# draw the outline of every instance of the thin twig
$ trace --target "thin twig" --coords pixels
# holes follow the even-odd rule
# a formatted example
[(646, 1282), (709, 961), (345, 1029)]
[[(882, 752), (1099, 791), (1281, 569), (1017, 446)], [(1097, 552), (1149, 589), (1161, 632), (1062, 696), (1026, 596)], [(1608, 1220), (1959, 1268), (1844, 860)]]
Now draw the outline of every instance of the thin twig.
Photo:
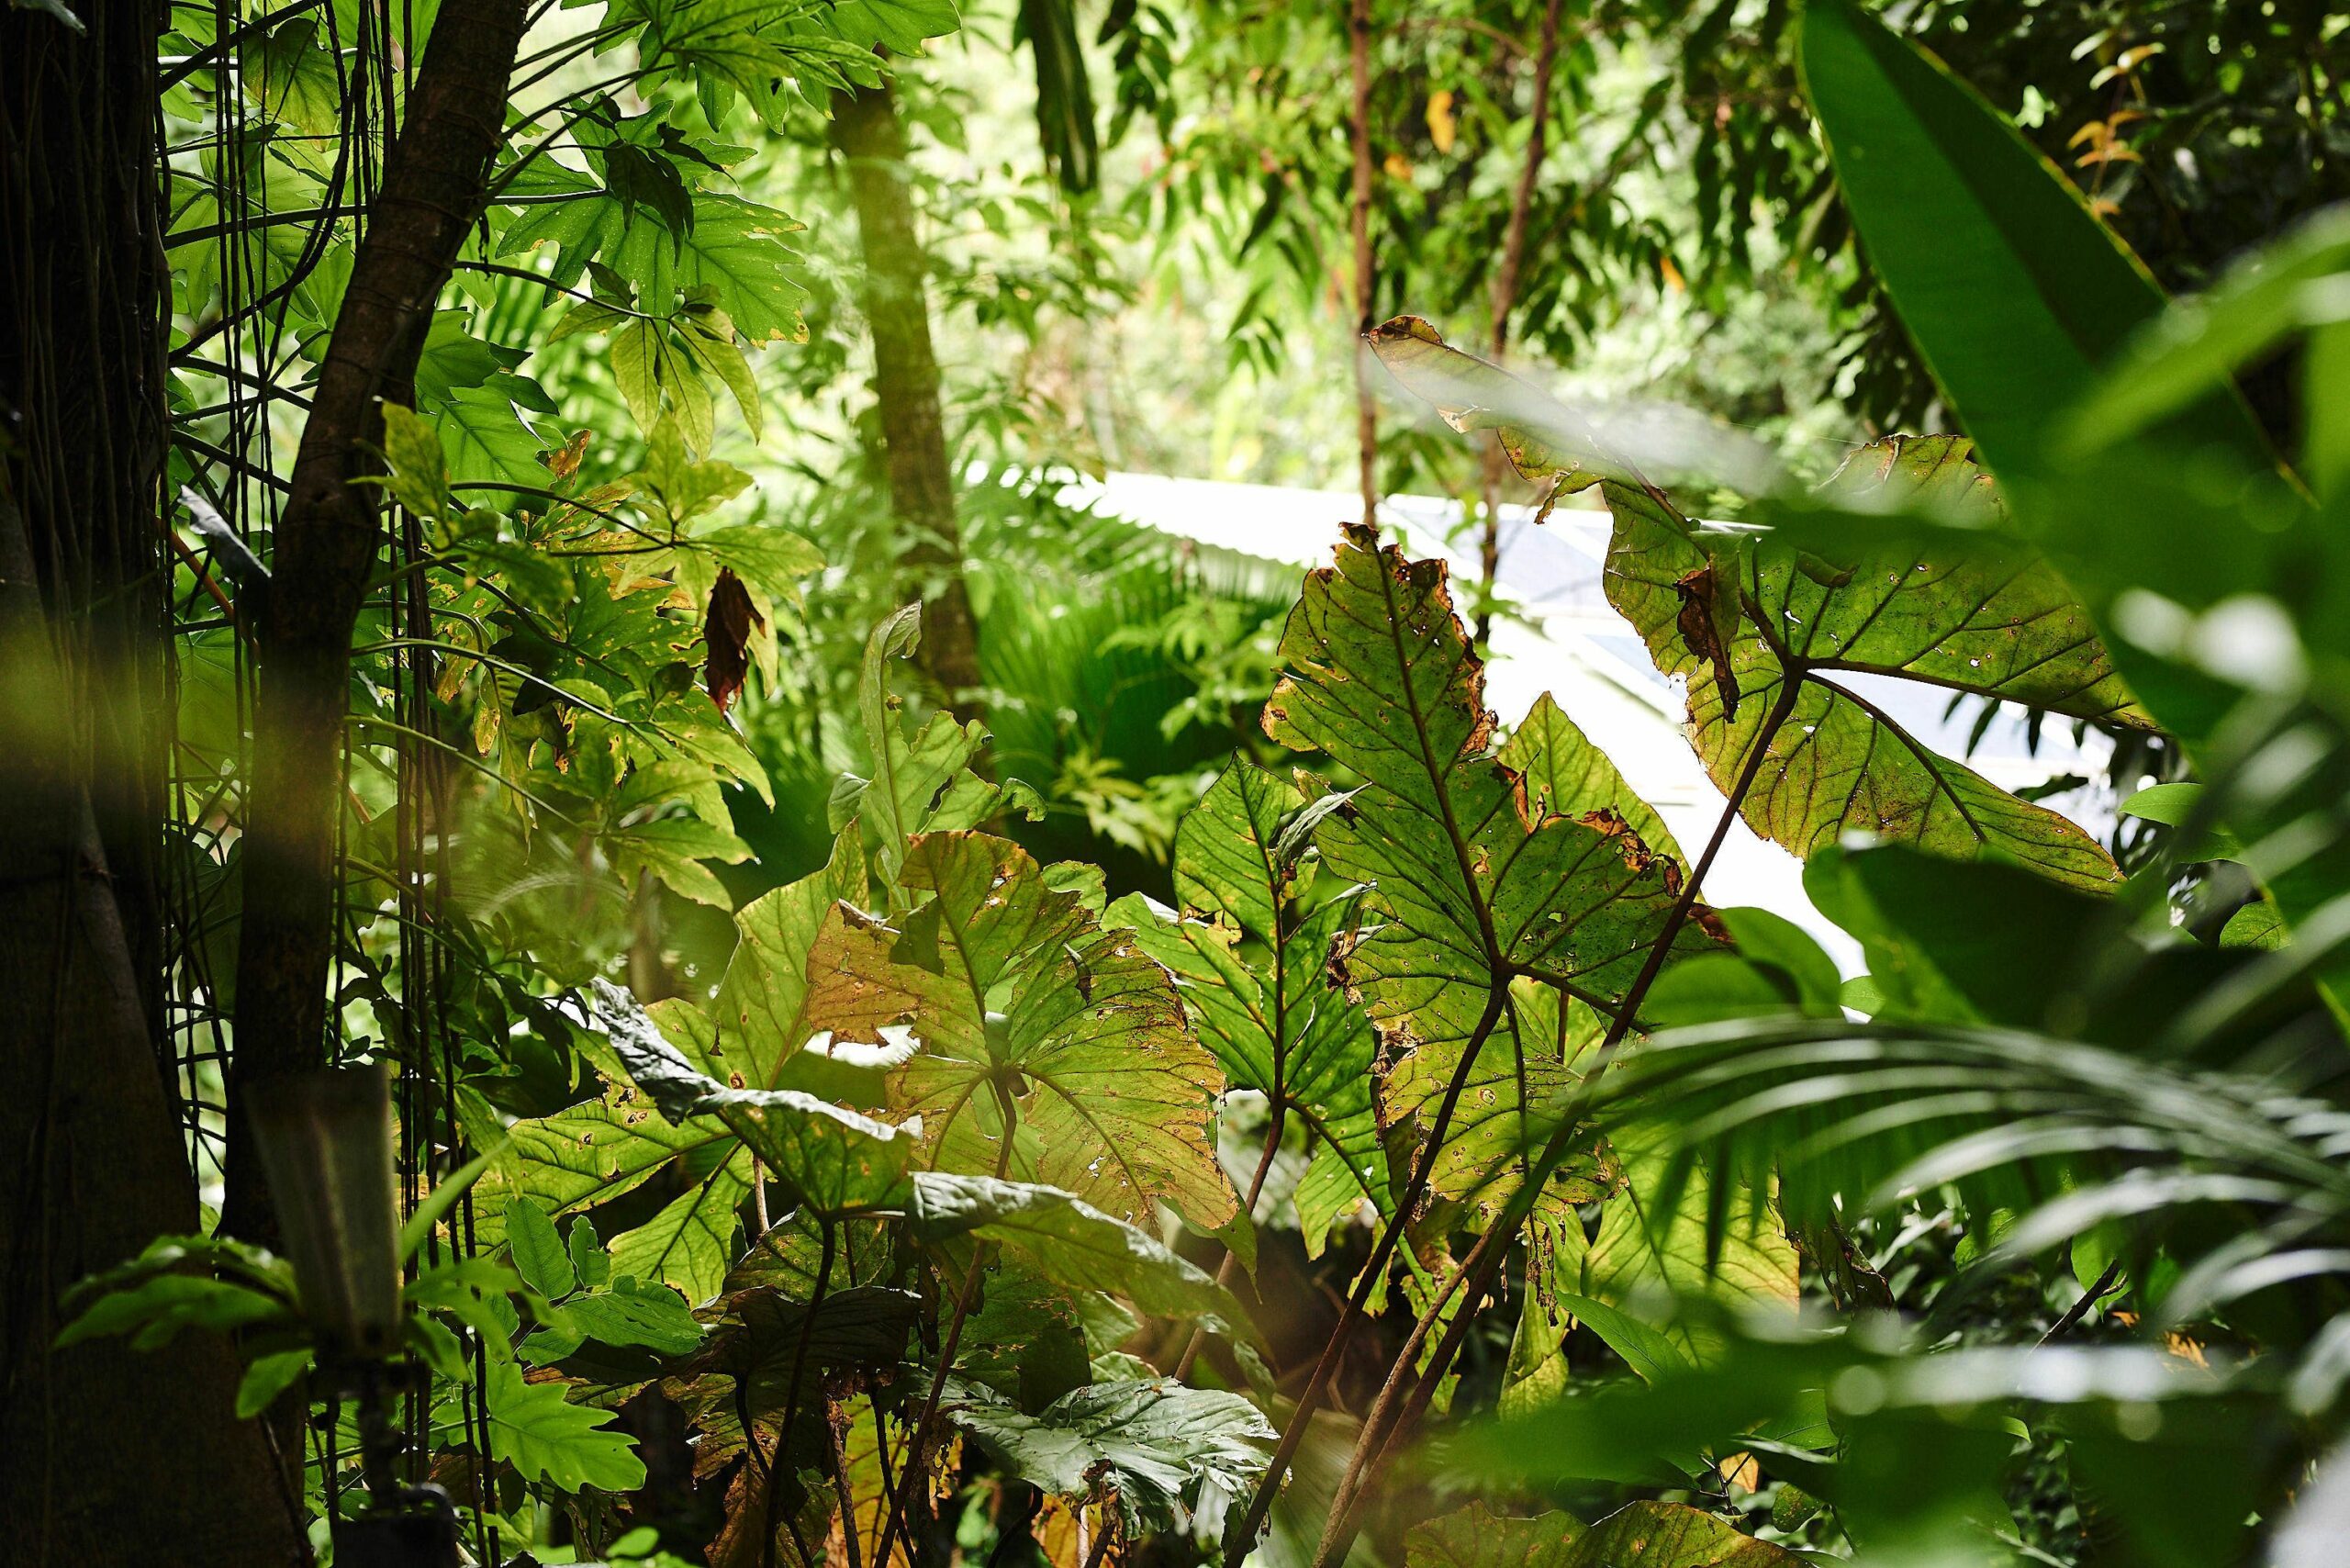
[[(1286, 1101), (1277, 1098), (1273, 1104), (1263, 1149), (1240, 1208), (1244, 1221), (1251, 1218), (1281, 1142), (1285, 1121)], [(1205, 1323), (1195, 1326), (1171, 1375), (1180, 1382), (1187, 1379), (1206, 1338)], [(1219, 1286), (1229, 1286), (1238, 1268), (1238, 1256), (1228, 1248), (1214, 1278)]]

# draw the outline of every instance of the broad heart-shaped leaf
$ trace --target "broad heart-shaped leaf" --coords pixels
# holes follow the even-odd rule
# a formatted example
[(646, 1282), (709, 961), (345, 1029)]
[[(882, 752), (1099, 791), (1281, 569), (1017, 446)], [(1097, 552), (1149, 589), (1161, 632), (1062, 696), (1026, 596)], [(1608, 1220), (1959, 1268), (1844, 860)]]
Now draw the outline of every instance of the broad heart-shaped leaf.
[(1416, 1526), (1404, 1539), (1406, 1568), (1565, 1568), (1573, 1547), (1585, 1528), (1581, 1520), (1560, 1510), (1530, 1518), (1500, 1515), (1482, 1501)]
[(824, 870), (761, 896), (737, 913), (738, 941), (721, 984), (712, 1014), (721, 1023), (711, 1052), (714, 1076), (734, 1089), (785, 1087), (787, 1066), (816, 1031), (808, 1020), (809, 960), (826, 915), (834, 902), (864, 902), (867, 887), (862, 856), (852, 833), (839, 835)]
[[(1935, 59), (1846, 0), (1811, 0), (1804, 11), (1799, 54), (1806, 94), (1825, 136), (1841, 191), (1871, 262), (1942, 390), (1994, 468), (2012, 483), (2043, 465), (2064, 415), (2132, 334), (2161, 309), (2161, 293), (2142, 264), (2090, 211), (2079, 194), (1998, 112)], [(2274, 465), (2265, 440), (2242, 400), (2231, 393), (2199, 403), (2172, 428), (2193, 443), (2221, 443), (2250, 455), (2256, 467)]]
[(872, 761), (873, 778), (844, 778), (834, 791), (830, 812), (836, 830), (853, 816), (872, 823), (878, 834), (877, 858), (884, 883), (895, 885), (909, 839), (922, 833), (972, 828), (1013, 803), (1027, 807), (1023, 786), (997, 787), (968, 769), (988, 738), (983, 725), (958, 722), (949, 712), (934, 711), (910, 734), (901, 702), (888, 689), (890, 664), (910, 657), (921, 637), (920, 604), (904, 606), (879, 624), (867, 639), (859, 685), (857, 704)]
[[(2146, 723), (2070, 592), (2044, 563), (1987, 541), (1975, 549), (1953, 531), (1926, 552), (1905, 532), (1876, 543), (1846, 532), (1832, 560), (1807, 554), (1768, 537), (1729, 539), (1692, 525), (1651, 488), (1609, 480), (1603, 489), (1617, 522), (1605, 579), (1608, 599), (1638, 629), (1662, 670), (1687, 678), (1692, 741), (1718, 787), (1731, 789), (1758, 743), (1769, 748), (1741, 808), (1754, 830), (1803, 856), (1855, 829), (1959, 859), (2002, 853), (2057, 880), (2094, 890), (2119, 880), (2112, 859), (2092, 837), (2060, 815), (2011, 795), (1918, 741), (1853, 677), (1894, 677), (2080, 717), (2143, 726)], [(1994, 515), (1999, 503), (1957, 437), (1880, 442), (1854, 456), (1825, 492), (1831, 501), (1855, 509), (1945, 500), (1951, 508)], [(1736, 612), (1718, 649), (1693, 645), (1686, 607), (1695, 599), (1734, 599)]]
[(910, 1219), (918, 1237), (934, 1242), (967, 1235), (1000, 1243), (1057, 1285), (1074, 1291), (1101, 1291), (1124, 1297), (1151, 1316), (1213, 1318), (1237, 1329), (1248, 1322), (1235, 1299), (1211, 1277), (1137, 1226), (1102, 1213), (1067, 1193), (1034, 1184), (936, 1172), (915, 1172)]
[(623, 990), (599, 979), (594, 982), (594, 1015), (631, 1078), (652, 1097), (665, 1116), (682, 1126), (706, 1116), (719, 1121), (733, 1133), (800, 1204), (823, 1217), (902, 1205), (907, 1196), (906, 1177), (921, 1131), (876, 1121), (796, 1089), (739, 1089), (722, 1083), (694, 1064), (681, 1044), (706, 1061), (707, 1019), (690, 1005), (673, 1000), (646, 1012)]
[[(1482, 1050), (1467, 1077), (1443, 1144), (1430, 1170), (1430, 1190), (1441, 1197), (1471, 1204), (1487, 1215), (1496, 1213), (1518, 1187), (1518, 1166), (1537, 1150), (1554, 1128), (1558, 1108), (1581, 1076), (1581, 1058), (1599, 1046), (1606, 1022), (1580, 1002), (1528, 980), (1511, 983), (1502, 1026), (1494, 1034), (1515, 1048)], [(1382, 1126), (1410, 1126), (1422, 1137), (1428, 1135), (1448, 1080), (1460, 1060), (1457, 1050), (1417, 1049), (1384, 1065), (1376, 1076), (1375, 1095)], [(1550, 1179), (1550, 1196), (1566, 1204), (1595, 1201), (1606, 1190), (1595, 1147), (1572, 1153)]]
[(1224, 1512), (1234, 1499), (1244, 1496), (1265, 1469), (1276, 1433), (1255, 1406), (1237, 1393), (1191, 1388), (1169, 1379), (1098, 1383), (1070, 1392), (1033, 1417), (977, 1385), (958, 1384), (944, 1410), (1006, 1471), (1045, 1490), (1074, 1501), (1091, 1500), (1105, 1489), (1113, 1495), (1129, 1540), (1153, 1529), (1189, 1527), (1196, 1517), (1204, 1534), (1219, 1534)]
[[(1453, 611), (1442, 562), (1408, 563), (1368, 531), (1349, 527), (1331, 566), (1310, 573), (1280, 645), (1285, 672), (1264, 711), (1265, 732), (1293, 748), (1320, 750), (1366, 780), (1315, 829), (1326, 868), (1365, 887), (1363, 934), (1332, 959), (1350, 989), (1362, 998), (1393, 1059), (1413, 1061), (1414, 1081), (1439, 1099), (1488, 1005), (1516, 975), (1528, 975), (1611, 1013), (1661, 934), (1680, 886), (1678, 868), (1650, 854), (1616, 825), (1533, 814), (1519, 775), (1489, 754), (1494, 722), (1483, 707), (1483, 671)], [(1515, 1081), (1529, 1049), (1506, 1008), (1470, 1071)], [(1676, 951), (1701, 951), (1716, 946), (1702, 914), (1676, 934)], [(1428, 1098), (1409, 1105), (1387, 1095), (1389, 1115), (1416, 1114)]]
[(1582, 1535), (1559, 1568), (1802, 1568), (1807, 1560), (1780, 1546), (1743, 1535), (1726, 1520), (1686, 1505), (1651, 1501), (1633, 1503), (1600, 1520)]
[(518, 1200), (533, 1203), (551, 1221), (586, 1212), (636, 1189), (676, 1159), (734, 1142), (732, 1133), (713, 1121), (679, 1126), (663, 1119), (647, 1095), (627, 1081), (615, 1081), (600, 1096), (551, 1115), (513, 1124), (509, 1142), (476, 1188), (476, 1238), (480, 1247), (494, 1247), (506, 1238), (506, 1204)]
[(763, 1416), (778, 1418), (789, 1396), (791, 1374), (804, 1338), (806, 1348), (805, 1378), (800, 1395), (803, 1407), (814, 1407), (815, 1372), (827, 1368), (890, 1368), (896, 1363), (919, 1314), (920, 1299), (909, 1292), (868, 1285), (830, 1289), (811, 1321), (809, 1305), (764, 1285), (732, 1293), (716, 1304), (718, 1316), (707, 1343), (683, 1371), (688, 1377), (718, 1372), (741, 1381), (755, 1423)]
[[(894, 1107), (923, 1117), (934, 1169), (1015, 1173), (1075, 1193), (1111, 1213), (1140, 1221), (1162, 1200), (1196, 1227), (1213, 1232), (1234, 1221), (1237, 1204), (1208, 1144), (1209, 1105), (1224, 1086), (1214, 1061), (1192, 1035), (1171, 980), (1126, 930), (1103, 931), (1075, 891), (1055, 890), (1026, 851), (1007, 840), (972, 832), (925, 833), (909, 842), (903, 884), (934, 895), (894, 928), (839, 905), (812, 961), (815, 1020), (856, 1039), (878, 1039), (881, 1026), (909, 1023), (922, 1047), (893, 1077)], [(1005, 1110), (1017, 1113), (1017, 1138), (1006, 1145)]]
[(1583, 819), (1598, 812), (1614, 812), (1649, 849), (1685, 865), (1687, 860), (1662, 818), (1631, 789), (1605, 753), (1592, 743), (1547, 692), (1541, 695), (1501, 747), (1499, 760), (1522, 775), (1529, 808), (1538, 813)]
[(616, 1418), (617, 1413), (569, 1403), (562, 1382), (526, 1383), (520, 1367), (509, 1360), (492, 1361), (485, 1395), (492, 1456), (512, 1465), (528, 1481), (544, 1481), (565, 1492), (577, 1493), (591, 1487), (607, 1492), (627, 1493), (644, 1485), (645, 1469), (634, 1452), (634, 1439), (621, 1432), (599, 1430)]
[(1228, 1087), (1258, 1090), (1302, 1125), (1310, 1161), (1293, 1196), (1308, 1252), (1318, 1256), (1332, 1221), (1367, 1198), (1383, 1213), (1392, 1209), (1384, 1153), (1372, 1107), (1371, 1075), (1376, 1042), (1368, 1016), (1332, 987), (1327, 955), (1356, 920), (1357, 896), (1340, 893), (1301, 922), (1284, 914), (1298, 876), (1284, 832), (1308, 806), (1303, 792), (1271, 774), (1236, 759), (1177, 827), (1173, 873), (1183, 913), (1166, 911), (1136, 893), (1109, 909), (1108, 924), (1130, 927), (1142, 948), (1170, 972), (1194, 1025), (1225, 1070)]

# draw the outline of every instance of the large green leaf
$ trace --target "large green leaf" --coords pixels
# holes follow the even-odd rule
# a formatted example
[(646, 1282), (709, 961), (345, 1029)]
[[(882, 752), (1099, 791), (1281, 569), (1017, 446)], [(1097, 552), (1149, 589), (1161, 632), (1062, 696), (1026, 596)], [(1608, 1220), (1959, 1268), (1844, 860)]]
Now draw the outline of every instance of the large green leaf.
[(647, 1095), (623, 1081), (609, 1085), (602, 1095), (552, 1115), (518, 1122), (510, 1128), (510, 1139), (477, 1188), (477, 1237), (482, 1246), (493, 1247), (505, 1238), (504, 1206), (518, 1194), (533, 1201), (550, 1219), (583, 1213), (636, 1189), (677, 1158), (733, 1141), (733, 1135), (714, 1121), (678, 1126), (660, 1116)]
[[(1453, 611), (1442, 562), (1409, 563), (1366, 531), (1349, 528), (1331, 566), (1310, 573), (1280, 645), (1285, 672), (1264, 712), (1266, 733), (1293, 748), (1320, 750), (1365, 781), (1317, 825), (1316, 841), (1328, 869), (1365, 887), (1363, 930), (1332, 958), (1410, 1076), (1413, 1092), (1381, 1092), (1390, 1119), (1434, 1114), (1489, 1005), (1502, 1002), (1513, 976), (1528, 976), (1604, 1010), (1613, 1010), (1658, 938), (1679, 887), (1679, 870), (1604, 825), (1530, 812), (1521, 776), (1493, 756), (1482, 669)], [(1516, 1083), (1543, 1046), (1522, 1036), (1513, 1010), (1505, 1009), (1467, 1070)], [(1675, 949), (1698, 952), (1715, 945), (1702, 918), (1684, 925)], [(1539, 1141), (1539, 1127), (1511, 1142)]]
[(1567, 1568), (1573, 1547), (1586, 1527), (1572, 1516), (1558, 1510), (1530, 1518), (1498, 1514), (1482, 1501), (1414, 1527), (1404, 1540), (1406, 1568)]
[(1130, 1540), (1149, 1529), (1188, 1526), (1194, 1517), (1219, 1522), (1230, 1502), (1245, 1495), (1266, 1466), (1276, 1433), (1254, 1406), (1237, 1393), (1190, 1388), (1168, 1379), (1097, 1383), (1065, 1394), (1039, 1415), (1029, 1416), (978, 1386), (963, 1385), (944, 1410), (1007, 1472), (1071, 1501), (1092, 1500), (1104, 1489), (1113, 1494)]
[[(910, 841), (901, 881), (933, 896), (894, 927), (838, 905), (813, 962), (816, 1020), (856, 1039), (878, 1040), (882, 1026), (909, 1023), (922, 1047), (892, 1078), (898, 1111), (922, 1115), (934, 1169), (1007, 1171), (1074, 1193), (1111, 1213), (1142, 1221), (1161, 1200), (1203, 1231), (1231, 1223), (1237, 1205), (1208, 1142), (1210, 1104), (1224, 1084), (1214, 1060), (1192, 1035), (1171, 980), (1126, 931), (1102, 929), (1077, 892), (1053, 889), (1034, 859), (1011, 841), (972, 832), (925, 833)], [(1005, 1114), (1017, 1115), (1017, 1138), (1007, 1148)]]
[(809, 960), (827, 913), (836, 901), (862, 903), (867, 891), (863, 858), (851, 834), (836, 839), (831, 858), (822, 871), (761, 896), (736, 913), (738, 942), (720, 987), (713, 1013), (722, 1023), (712, 1051), (714, 1075), (733, 1088), (783, 1088), (787, 1065), (816, 1031), (808, 1019)]
[(600, 1430), (615, 1419), (618, 1413), (569, 1403), (561, 1382), (526, 1383), (520, 1365), (501, 1359), (491, 1362), (485, 1400), (492, 1456), (511, 1464), (527, 1480), (546, 1482), (564, 1491), (576, 1493), (590, 1488), (617, 1493), (632, 1492), (644, 1484), (645, 1469), (634, 1451), (634, 1440), (621, 1432)]
[(1648, 849), (1685, 864), (1686, 858), (1662, 818), (1631, 789), (1605, 753), (1592, 743), (1547, 692), (1541, 695), (1500, 748), (1500, 760), (1522, 775), (1530, 810), (1539, 813), (1583, 819), (1595, 812), (1611, 812), (1622, 819)]
[[(1617, 522), (1606, 575), (1608, 599), (1635, 624), (1662, 669), (1687, 679), (1692, 740), (1718, 786), (1732, 789), (1758, 744), (1768, 748), (1741, 811), (1754, 830), (1804, 856), (1855, 829), (1960, 859), (1997, 851), (2064, 882), (2096, 889), (2119, 879), (2110, 857), (2084, 831), (2051, 811), (2016, 798), (1919, 741), (1854, 677), (1892, 677), (2118, 724), (2146, 724), (2080, 608), (2044, 561), (1955, 532), (1937, 535), (1930, 552), (1903, 531), (1872, 543), (1863, 528), (1843, 532), (1831, 560), (1773, 539), (1712, 534), (1691, 523), (1651, 488), (1611, 480), (1603, 488)], [(1999, 501), (1957, 437), (1880, 442), (1856, 454), (1825, 490), (1827, 500), (1855, 510), (1942, 502), (1945, 510), (1996, 515)]]
[(1170, 971), (1202, 1040), (1215, 1053), (1231, 1088), (1255, 1090), (1281, 1104), (1304, 1128), (1310, 1161), (1293, 1196), (1309, 1254), (1319, 1254), (1333, 1219), (1367, 1199), (1382, 1211), (1392, 1206), (1371, 1096), (1371, 1070), (1376, 1043), (1368, 1017), (1333, 988), (1326, 961), (1333, 945), (1356, 922), (1358, 899), (1348, 892), (1329, 899), (1302, 921), (1286, 913), (1312, 869), (1298, 863), (1305, 834), (1289, 831), (1309, 805), (1301, 790), (1268, 772), (1236, 759), (1178, 825), (1173, 876), (1183, 912), (1166, 911), (1139, 895), (1127, 895), (1107, 912), (1110, 924), (1130, 926), (1143, 949)]
[(1205, 1273), (1141, 1228), (1095, 1209), (1068, 1193), (1032, 1184), (934, 1172), (915, 1172), (910, 1218), (917, 1236), (934, 1242), (966, 1235), (1002, 1244), (1051, 1282), (1069, 1290), (1105, 1292), (1124, 1297), (1147, 1313), (1161, 1316), (1213, 1318), (1236, 1327), (1247, 1322), (1233, 1296)]
[(872, 824), (878, 834), (877, 858), (884, 882), (894, 887), (909, 840), (919, 834), (975, 827), (1012, 805), (1034, 800), (1021, 786), (992, 786), (969, 769), (988, 739), (983, 725), (935, 711), (911, 732), (901, 700), (889, 689), (892, 664), (909, 657), (920, 641), (921, 606), (908, 604), (885, 620), (868, 637), (858, 688), (858, 707), (873, 768), (871, 780), (847, 775), (835, 789), (830, 812), (835, 828), (854, 816)]
[(707, 1116), (725, 1125), (790, 1193), (794, 1201), (826, 1217), (901, 1205), (907, 1197), (906, 1177), (917, 1143), (913, 1134), (795, 1089), (748, 1089), (722, 1083), (696, 1064), (711, 1060), (705, 1043), (712, 1032), (704, 1014), (675, 999), (643, 1011), (623, 989), (598, 980), (594, 1014), (627, 1072), (654, 1100), (663, 1115), (683, 1126)]
[[(1846, 0), (1811, 0), (1805, 11), (1799, 50), (1803, 84), (1831, 154), (1840, 186), (1869, 258), (1943, 393), (1996, 470), (2019, 479), (2043, 467), (2062, 414), (2088, 389), (2128, 337), (2160, 309), (2162, 295), (2143, 267), (2091, 212), (2076, 188), (1990, 105), (1932, 57)], [(2180, 435), (2263, 454), (2266, 443), (2237, 397), (2210, 398), (2180, 416)]]
[(1744, 1536), (1726, 1520), (1683, 1504), (1638, 1501), (1604, 1518), (1582, 1535), (1560, 1568), (1801, 1568), (1806, 1560), (1780, 1546)]

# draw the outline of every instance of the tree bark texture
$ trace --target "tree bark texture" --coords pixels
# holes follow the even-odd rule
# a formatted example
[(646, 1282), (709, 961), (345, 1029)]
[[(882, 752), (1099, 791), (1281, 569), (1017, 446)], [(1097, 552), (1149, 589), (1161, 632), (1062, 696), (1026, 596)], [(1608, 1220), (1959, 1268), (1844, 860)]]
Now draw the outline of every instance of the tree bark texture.
[(242, 931), (239, 957), (224, 1230), (261, 1241), (274, 1237), (274, 1218), (241, 1103), (252, 1085), (321, 1064), (326, 1055), (326, 989), (335, 937), (333, 846), (340, 803), (340, 750), (348, 702), (351, 637), (381, 542), (375, 487), (385, 400), (406, 403), (432, 312), (467, 231), (482, 214), (491, 161), (502, 139), (507, 91), (526, 17), (523, 0), (469, 0), (440, 8), (357, 252), (300, 442), (285, 508), (277, 524), (269, 610), (262, 630), (253, 782), (246, 801)]
[(830, 135), (845, 161), (866, 264), (864, 307), (875, 351), (874, 388), (882, 434), (885, 472), (893, 511), (902, 531), (900, 567), (924, 606), (917, 664), (945, 692), (958, 718), (982, 717), (977, 627), (964, 576), (955, 485), (946, 441), (938, 368), (929, 326), (924, 259), (917, 230), (903, 132), (892, 91), (887, 84), (834, 95)]
[(163, 1354), (141, 1353), (113, 1337), (55, 1351), (62, 1293), (78, 1279), (128, 1259), (156, 1235), (197, 1228), (197, 1196), (170, 1081), (162, 1002), (165, 610), (161, 483), (165, 449), (162, 224), (153, 115), (160, 4), (121, 0), (78, 7), (84, 33), (41, 11), (0, 7), (0, 1504), (13, 1562), (85, 1568), (162, 1562), (266, 1568), (307, 1560), (299, 1508), (258, 1424), (233, 1418), (237, 1353), (217, 1335), (185, 1334)]

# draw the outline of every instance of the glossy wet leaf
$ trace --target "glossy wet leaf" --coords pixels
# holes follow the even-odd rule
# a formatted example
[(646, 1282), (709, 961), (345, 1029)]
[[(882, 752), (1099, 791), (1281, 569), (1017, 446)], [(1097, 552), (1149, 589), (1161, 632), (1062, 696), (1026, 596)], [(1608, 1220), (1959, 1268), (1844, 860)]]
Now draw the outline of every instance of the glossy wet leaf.
[(1206, 1273), (1160, 1243), (1157, 1237), (1056, 1189), (983, 1177), (917, 1171), (910, 1216), (917, 1235), (934, 1241), (967, 1236), (1002, 1243), (1047, 1279), (1074, 1291), (1108, 1291), (1152, 1315), (1205, 1316), (1236, 1326), (1246, 1321), (1234, 1299)]
[(906, 1197), (905, 1177), (915, 1152), (919, 1131), (882, 1123), (800, 1090), (732, 1088), (699, 1070), (685, 1052), (701, 1039), (708, 1020), (683, 1002), (668, 1001), (645, 1011), (622, 989), (598, 980), (595, 1014), (628, 1073), (660, 1105), (663, 1114), (683, 1125), (705, 1116), (723, 1124), (785, 1188), (793, 1201), (825, 1217), (901, 1204)]

